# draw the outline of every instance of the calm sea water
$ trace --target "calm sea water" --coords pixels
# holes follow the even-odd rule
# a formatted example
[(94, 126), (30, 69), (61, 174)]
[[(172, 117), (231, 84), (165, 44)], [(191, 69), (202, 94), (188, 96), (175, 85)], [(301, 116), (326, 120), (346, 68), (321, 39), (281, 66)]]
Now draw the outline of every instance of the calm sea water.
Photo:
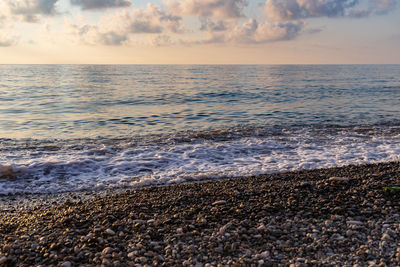
[(225, 66), (74, 65), (0, 65), (0, 194), (27, 193), (44, 193), (164, 184), (193, 180), (248, 175), (383, 161), (400, 160), (400, 65), (353, 65)]

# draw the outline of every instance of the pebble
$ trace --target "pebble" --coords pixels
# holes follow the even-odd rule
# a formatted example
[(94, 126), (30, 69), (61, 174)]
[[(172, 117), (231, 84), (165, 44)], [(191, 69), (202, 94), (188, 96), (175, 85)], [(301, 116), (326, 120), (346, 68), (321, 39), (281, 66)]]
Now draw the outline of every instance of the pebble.
[(141, 220), (137, 219), (138, 220), (133, 220), (132, 223), (135, 224), (144, 224), (147, 222), (145, 220)]
[[(373, 263), (378, 266), (400, 266), (400, 249), (397, 244), (400, 239), (400, 216), (399, 207), (400, 195), (382, 190), (382, 186), (400, 184), (400, 163), (395, 163), (379, 164), (266, 175), (239, 179), (223, 179), (216, 181), (147, 188), (100, 195), (78, 202), (74, 198), (51, 205), (22, 206), (16, 200), (14, 212), (8, 205), (7, 211), (0, 209), (0, 261), (2, 265), (16, 266), (183, 266), (285, 266), (367, 266)], [(327, 177), (352, 177), (352, 182), (344, 182), (337, 186)]]
[(341, 182), (348, 182), (352, 179), (348, 177), (340, 177), (334, 176), (329, 178), (330, 181)]
[(102, 254), (104, 255), (113, 253), (112, 252), (112, 248), (111, 247), (107, 247), (103, 249)]
[(61, 265), (61, 267), (71, 267), (72, 265), (73, 264), (69, 261), (65, 261), (67, 262), (63, 262)]
[(115, 232), (112, 230), (108, 228), (107, 230), (106, 228), (106, 233), (109, 235), (115, 235)]
[(223, 205), (227, 203), (225, 200), (220, 200), (213, 202), (212, 205)]
[(389, 235), (386, 233), (383, 234), (381, 239), (383, 240), (387, 240), (386, 241), (391, 239), (390, 235)]
[(111, 264), (110, 260), (106, 258), (103, 258), (102, 260), (102, 264), (106, 266), (110, 264)]
[(354, 225), (362, 225), (364, 224), (360, 221), (359, 221), (349, 220), (351, 221), (346, 221), (347, 224)]

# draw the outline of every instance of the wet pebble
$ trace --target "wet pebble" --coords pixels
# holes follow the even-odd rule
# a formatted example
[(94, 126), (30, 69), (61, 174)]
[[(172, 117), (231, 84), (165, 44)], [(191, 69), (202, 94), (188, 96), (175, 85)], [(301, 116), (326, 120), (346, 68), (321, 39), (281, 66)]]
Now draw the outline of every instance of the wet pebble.
[[(0, 212), (0, 264), (11, 266), (154, 266), (158, 265), (175, 266), (300, 266), (400, 266), (400, 250), (398, 244), (400, 233), (399, 194), (383, 191), (382, 187), (389, 184), (400, 184), (400, 163), (387, 163), (270, 175), (159, 187), (152, 187), (93, 196), (82, 201), (77, 201), (72, 197), (50, 205), (45, 203), (41, 206), (22, 206), (17, 201), (13, 212), (8, 204), (7, 212)], [(349, 181), (338, 180), (331, 177), (352, 177)]]

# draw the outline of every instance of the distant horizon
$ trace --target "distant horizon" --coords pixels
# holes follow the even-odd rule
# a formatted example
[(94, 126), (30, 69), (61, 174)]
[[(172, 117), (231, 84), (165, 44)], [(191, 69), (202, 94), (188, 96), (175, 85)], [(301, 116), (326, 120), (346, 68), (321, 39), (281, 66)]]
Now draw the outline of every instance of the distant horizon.
[(97, 65), (102, 66), (100, 65), (106, 66), (111, 65), (109, 66), (116, 65), (125, 65), (127, 66), (132, 65), (136, 65), (141, 66), (139, 65), (158, 66), (183, 66), (187, 65), (202, 66), (217, 66), (221, 65), (226, 66), (252, 66), (250, 65), (259, 66), (283, 66), (288, 65), (286, 66), (304, 65), (302, 66), (311, 65), (309, 66), (316, 65), (326, 66), (333, 65), (331, 66), (344, 65), (400, 65), (400, 63), (325, 63), (327, 64), (321, 63), (277, 63), (265, 64), (259, 63), (261, 64), (253, 63), (246, 64), (236, 63), (238, 64), (232, 63), (233, 64), (228, 63), (224, 64), (225, 63), (212, 63), (208, 64), (198, 63), (166, 63), (168, 64), (160, 63), (161, 64), (153, 63), (0, 63), (0, 65), (71, 65), (69, 66), (78, 65)]

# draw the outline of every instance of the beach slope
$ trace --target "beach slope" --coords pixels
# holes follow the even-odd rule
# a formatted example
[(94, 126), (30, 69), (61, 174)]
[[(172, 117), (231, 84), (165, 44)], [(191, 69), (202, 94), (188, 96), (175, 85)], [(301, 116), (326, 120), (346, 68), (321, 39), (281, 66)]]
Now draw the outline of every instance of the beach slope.
[(184, 184), (146, 188), (94, 197), (88, 200), (82, 200), (76, 197), (59, 204), (23, 208), (16, 206), (0, 211), (0, 265), (11, 266), (19, 265), (26, 266), (41, 265), (52, 266), (88, 266), (95, 265), (116, 266), (155, 265), (193, 265), (198, 266), (224, 264), (275, 266), (281, 264), (285, 266), (324, 265), (385, 265), (400, 266), (400, 193), (383, 187), (400, 185), (400, 162), (305, 171)]

